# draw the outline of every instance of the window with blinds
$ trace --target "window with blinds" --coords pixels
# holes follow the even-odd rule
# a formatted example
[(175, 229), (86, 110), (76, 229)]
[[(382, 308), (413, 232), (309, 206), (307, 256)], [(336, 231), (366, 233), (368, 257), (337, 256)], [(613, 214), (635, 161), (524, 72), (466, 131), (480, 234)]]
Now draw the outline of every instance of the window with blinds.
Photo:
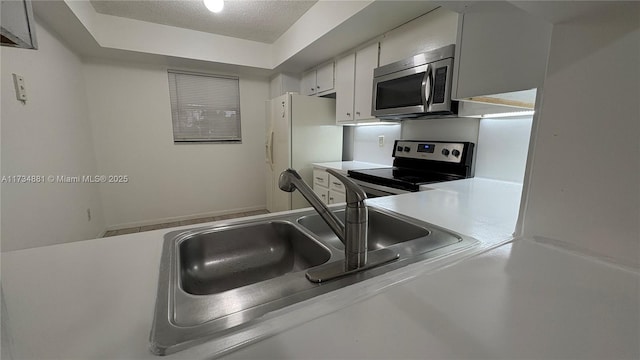
[(241, 121), (240, 112), (239, 77), (210, 75), (172, 71), (168, 71), (174, 142), (241, 142)]

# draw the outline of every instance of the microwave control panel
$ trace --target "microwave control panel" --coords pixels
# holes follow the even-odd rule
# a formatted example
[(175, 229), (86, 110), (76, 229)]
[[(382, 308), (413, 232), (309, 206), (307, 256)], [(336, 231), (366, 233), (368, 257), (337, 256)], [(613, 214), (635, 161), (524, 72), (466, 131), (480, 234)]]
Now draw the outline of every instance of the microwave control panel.
[(463, 161), (463, 153), (465, 150), (465, 143), (445, 142), (415, 141), (397, 140), (395, 144), (393, 155), (396, 158), (407, 158), (459, 163)]

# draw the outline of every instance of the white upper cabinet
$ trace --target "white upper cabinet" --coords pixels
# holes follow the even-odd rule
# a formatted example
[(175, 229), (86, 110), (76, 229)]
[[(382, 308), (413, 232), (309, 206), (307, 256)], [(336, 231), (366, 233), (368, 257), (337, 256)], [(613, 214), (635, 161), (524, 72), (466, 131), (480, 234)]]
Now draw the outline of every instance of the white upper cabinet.
[(382, 66), (405, 59), (414, 55), (456, 43), (457, 29), (460, 14), (443, 8), (439, 8), (415, 19), (385, 34), (381, 41), (380, 48), (379, 65)]
[(353, 123), (354, 119), (354, 106), (355, 72), (355, 53), (352, 53), (336, 61), (336, 79), (335, 83), (336, 95), (336, 124)]
[(454, 71), (453, 98), (460, 99), (538, 88), (543, 83), (551, 35), (552, 25), (531, 15), (507, 2), (472, 2), (459, 17), (456, 53), (456, 64)]
[(336, 66), (336, 120), (337, 124), (355, 124), (365, 122), (380, 121), (371, 115), (373, 79), (373, 71), (378, 65), (379, 43), (376, 42), (338, 60)]
[(372, 105), (373, 81), (373, 71), (378, 66), (379, 44), (375, 43), (360, 50), (356, 53), (355, 64), (355, 86), (354, 103), (355, 119), (359, 122), (366, 120), (377, 120), (371, 115)]
[(334, 88), (334, 63), (330, 62), (317, 68), (303, 74), (301, 85), (301, 93), (304, 95), (322, 95), (331, 93)]
[(334, 62), (332, 62), (318, 68), (316, 76), (316, 89), (318, 94), (322, 94), (334, 89)]
[(13, 1), (2, 1), (0, 4), (0, 22), (2, 25), (0, 28), (0, 33), (2, 37), (1, 45), (22, 48), (33, 49), (37, 49), (37, 43), (35, 33), (35, 23), (33, 15), (31, 0), (15, 0)]
[(316, 69), (310, 71), (303, 74), (301, 82), (301, 95), (314, 95), (317, 93), (316, 86)]

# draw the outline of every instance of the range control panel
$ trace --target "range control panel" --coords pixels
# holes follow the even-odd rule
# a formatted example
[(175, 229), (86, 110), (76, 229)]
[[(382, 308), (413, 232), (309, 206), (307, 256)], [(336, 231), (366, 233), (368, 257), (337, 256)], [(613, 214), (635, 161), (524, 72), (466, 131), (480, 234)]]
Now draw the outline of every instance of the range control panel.
[(465, 147), (464, 143), (444, 142), (419, 141), (396, 140), (393, 155), (396, 158), (406, 158), (419, 159), (457, 163), (462, 162), (463, 154)]

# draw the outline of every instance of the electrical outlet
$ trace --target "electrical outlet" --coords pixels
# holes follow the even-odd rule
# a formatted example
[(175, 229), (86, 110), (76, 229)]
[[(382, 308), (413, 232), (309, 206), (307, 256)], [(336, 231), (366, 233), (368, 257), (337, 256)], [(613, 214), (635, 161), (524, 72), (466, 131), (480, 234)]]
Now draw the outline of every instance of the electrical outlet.
[(87, 216), (89, 223), (91, 220), (91, 209), (89, 208), (87, 208)]
[(383, 147), (384, 145), (384, 135), (380, 135), (379, 137), (378, 135), (378, 145), (379, 147)]
[(16, 95), (17, 100), (25, 102), (27, 101), (26, 89), (23, 77), (17, 74), (13, 73), (14, 87), (15, 87)]

